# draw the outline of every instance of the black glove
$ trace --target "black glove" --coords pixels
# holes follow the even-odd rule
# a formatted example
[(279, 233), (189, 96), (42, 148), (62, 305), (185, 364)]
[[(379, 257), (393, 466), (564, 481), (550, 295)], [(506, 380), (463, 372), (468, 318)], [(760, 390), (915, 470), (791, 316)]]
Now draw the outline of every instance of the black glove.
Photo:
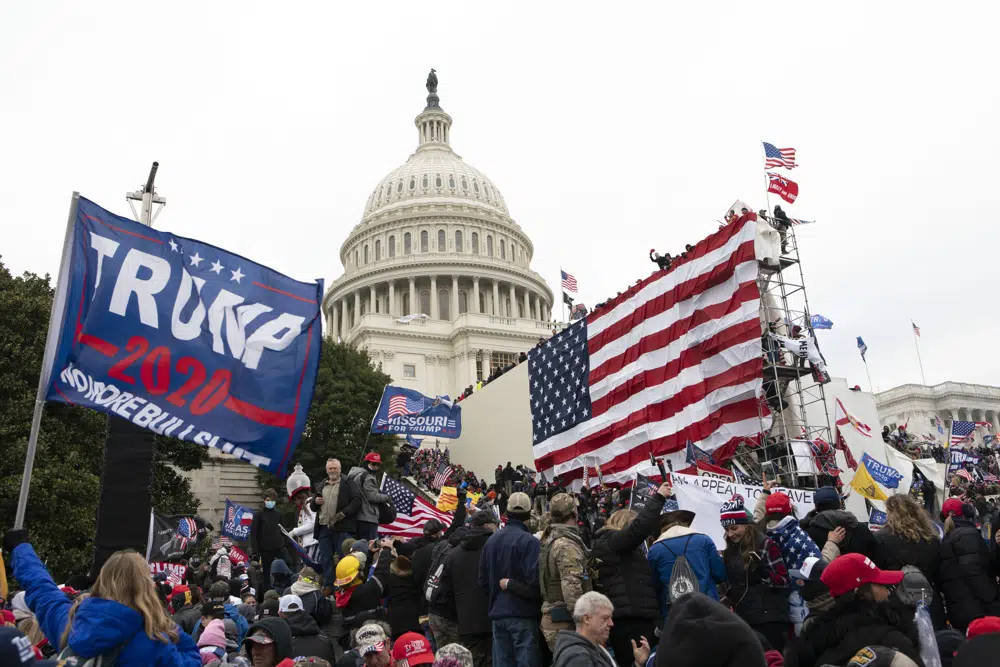
[(3, 550), (8, 553), (12, 552), (14, 548), (21, 544), (29, 542), (28, 534), (26, 530), (22, 528), (18, 529), (12, 529), (7, 532), (3, 539)]

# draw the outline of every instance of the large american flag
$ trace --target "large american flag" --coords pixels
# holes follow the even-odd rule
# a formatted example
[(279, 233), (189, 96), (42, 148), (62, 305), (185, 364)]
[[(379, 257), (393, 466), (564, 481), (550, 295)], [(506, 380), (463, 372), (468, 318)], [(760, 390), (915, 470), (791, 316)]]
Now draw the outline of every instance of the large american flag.
[(657, 271), (600, 309), (571, 325), (528, 353), (530, 395), (536, 468), (550, 479), (559, 474), (566, 483), (583, 479), (585, 463), (600, 466), (606, 482), (627, 483), (636, 473), (659, 474), (649, 455), (664, 456), (677, 468), (684, 467), (687, 440), (707, 452), (729, 453), (744, 439), (760, 433), (757, 397), (762, 384), (762, 355), (757, 262), (754, 251), (756, 214), (747, 213), (742, 224), (729, 225), (702, 241), (668, 272)]
[(972, 440), (974, 431), (976, 426), (975, 422), (969, 421), (958, 421), (952, 420), (949, 442), (949, 446), (955, 446)]
[(400, 482), (385, 476), (382, 489), (384, 493), (388, 494), (397, 512), (397, 518), (393, 523), (379, 526), (378, 530), (380, 534), (412, 538), (423, 536), (423, 526), (431, 519), (437, 519), (445, 526), (450, 526), (453, 515), (441, 511), (421, 497), (417, 496)]
[(561, 284), (563, 289), (575, 293), (578, 291), (578, 285), (575, 277), (561, 270)]
[(791, 169), (797, 166), (795, 163), (796, 150), (793, 148), (778, 148), (767, 142), (762, 142), (764, 147), (765, 155), (765, 168), (784, 167)]
[(411, 399), (403, 395), (391, 397), (389, 403), (388, 418), (392, 418), (396, 416), (404, 416), (414, 414), (419, 414), (424, 408), (424, 403), (422, 399)]

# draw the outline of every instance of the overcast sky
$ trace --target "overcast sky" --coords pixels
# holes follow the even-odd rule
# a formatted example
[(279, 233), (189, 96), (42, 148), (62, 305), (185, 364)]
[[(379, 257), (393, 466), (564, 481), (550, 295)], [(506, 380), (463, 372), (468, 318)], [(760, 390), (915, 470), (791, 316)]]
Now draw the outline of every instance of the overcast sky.
[(649, 273), (648, 248), (675, 252), (713, 232), (725, 209), (738, 197), (761, 209), (765, 202), (760, 140), (797, 148), (800, 167), (787, 175), (800, 184), (800, 198), (787, 212), (819, 223), (799, 231), (810, 307), (836, 323), (818, 336), (832, 373), (868, 387), (854, 337), (864, 336), (876, 390), (920, 380), (909, 318), (922, 327), (921, 350), (928, 383), (956, 380), (1000, 385), (1000, 357), (993, 352), (998, 323), (996, 267), (1000, 138), (996, 32), (1000, 10), (992, 3), (935, 4), (850, 2), (799, 7), (799, 3), (566, 3), (102, 2), (7, 2), (0, 10), (0, 218), (3, 222), (2, 261), (15, 272), (55, 273), (72, 190), (122, 215), (130, 215), (123, 194), (140, 186), (152, 160), (159, 160), (158, 191), (169, 199), (155, 226), (225, 247), (301, 279), (339, 277), (339, 248), (380, 178), (407, 158), (417, 143), (413, 117), (423, 109), (427, 69), (439, 70), (441, 106), (453, 116), (452, 144), (458, 154), (492, 178), (536, 248), (533, 266), (557, 293), (560, 265), (578, 277), (582, 300), (590, 306)]

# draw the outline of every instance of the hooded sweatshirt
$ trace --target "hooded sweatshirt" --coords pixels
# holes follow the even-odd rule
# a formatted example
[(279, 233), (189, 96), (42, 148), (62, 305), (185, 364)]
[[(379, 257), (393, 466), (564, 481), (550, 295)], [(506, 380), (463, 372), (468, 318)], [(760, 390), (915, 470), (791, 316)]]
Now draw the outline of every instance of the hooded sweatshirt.
[[(251, 626), (247, 634), (247, 638), (251, 637), (258, 629), (264, 630), (268, 635), (274, 639), (274, 643), (276, 647), (276, 657), (279, 662), (284, 659), (294, 657), (291, 631), (288, 624), (283, 619), (277, 618), (262, 618)], [(245, 638), (242, 643), (245, 648), (248, 640)]]
[(292, 634), (292, 656), (310, 656), (324, 659), (333, 664), (335, 660), (334, 648), (330, 639), (322, 633), (314, 619), (304, 611), (287, 613), (284, 619)]
[(207, 665), (212, 662), (218, 660), (225, 655), (227, 644), (223, 621), (219, 620), (212, 620), (202, 633), (197, 644), (200, 650), (202, 665)]
[[(152, 639), (144, 632), (144, 619), (140, 613), (116, 601), (92, 597), (86, 599), (78, 606), (68, 638), (69, 647), (79, 656), (87, 658), (103, 655), (120, 649), (115, 667), (136, 667), (152, 665), (159, 667), (200, 667), (201, 661), (198, 649), (191, 637), (177, 628), (179, 635), (177, 642), (165, 642)], [(15, 578), (26, 591), (25, 599), (29, 608), (33, 610), (46, 637), (60, 639), (67, 624), (71, 601), (56, 585), (29, 543), (23, 543), (14, 548), (12, 553)]]
[(693, 593), (681, 597), (672, 605), (661, 635), (657, 650), (656, 667), (702, 667), (709, 665), (716, 667), (763, 667), (767, 664), (764, 650), (754, 632), (741, 618), (718, 602), (701, 593)]

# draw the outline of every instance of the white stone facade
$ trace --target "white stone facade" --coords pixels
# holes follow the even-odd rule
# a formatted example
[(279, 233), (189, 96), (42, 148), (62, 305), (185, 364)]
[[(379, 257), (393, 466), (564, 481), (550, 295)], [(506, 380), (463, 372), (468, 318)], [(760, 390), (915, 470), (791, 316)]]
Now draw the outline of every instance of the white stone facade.
[[(340, 258), (346, 272), (331, 284), (322, 303), (329, 334), (365, 349), (397, 385), (410, 387), (429, 395), (454, 395), (489, 374), (492, 367), (503, 366), (551, 333), (552, 290), (529, 266), (534, 251), (530, 238), (510, 216), (502, 194), (486, 176), (462, 160), (450, 147), (451, 117), (437, 106), (437, 95), (431, 94), (426, 109), (415, 118), (419, 145), (407, 162), (384, 177), (369, 198), (363, 217), (341, 246)], [(410, 321), (400, 321), (410, 315), (427, 315)]]
[[(933, 386), (907, 384), (876, 394), (875, 398), (881, 423), (891, 428), (908, 423), (907, 429), (910, 434), (919, 436), (925, 434), (937, 435), (934, 419), (936, 415), (942, 421), (947, 433), (952, 420), (989, 422), (993, 428), (992, 432), (996, 434), (1000, 428), (1000, 387), (961, 383), (949, 381)], [(977, 433), (977, 443), (982, 436)]]

